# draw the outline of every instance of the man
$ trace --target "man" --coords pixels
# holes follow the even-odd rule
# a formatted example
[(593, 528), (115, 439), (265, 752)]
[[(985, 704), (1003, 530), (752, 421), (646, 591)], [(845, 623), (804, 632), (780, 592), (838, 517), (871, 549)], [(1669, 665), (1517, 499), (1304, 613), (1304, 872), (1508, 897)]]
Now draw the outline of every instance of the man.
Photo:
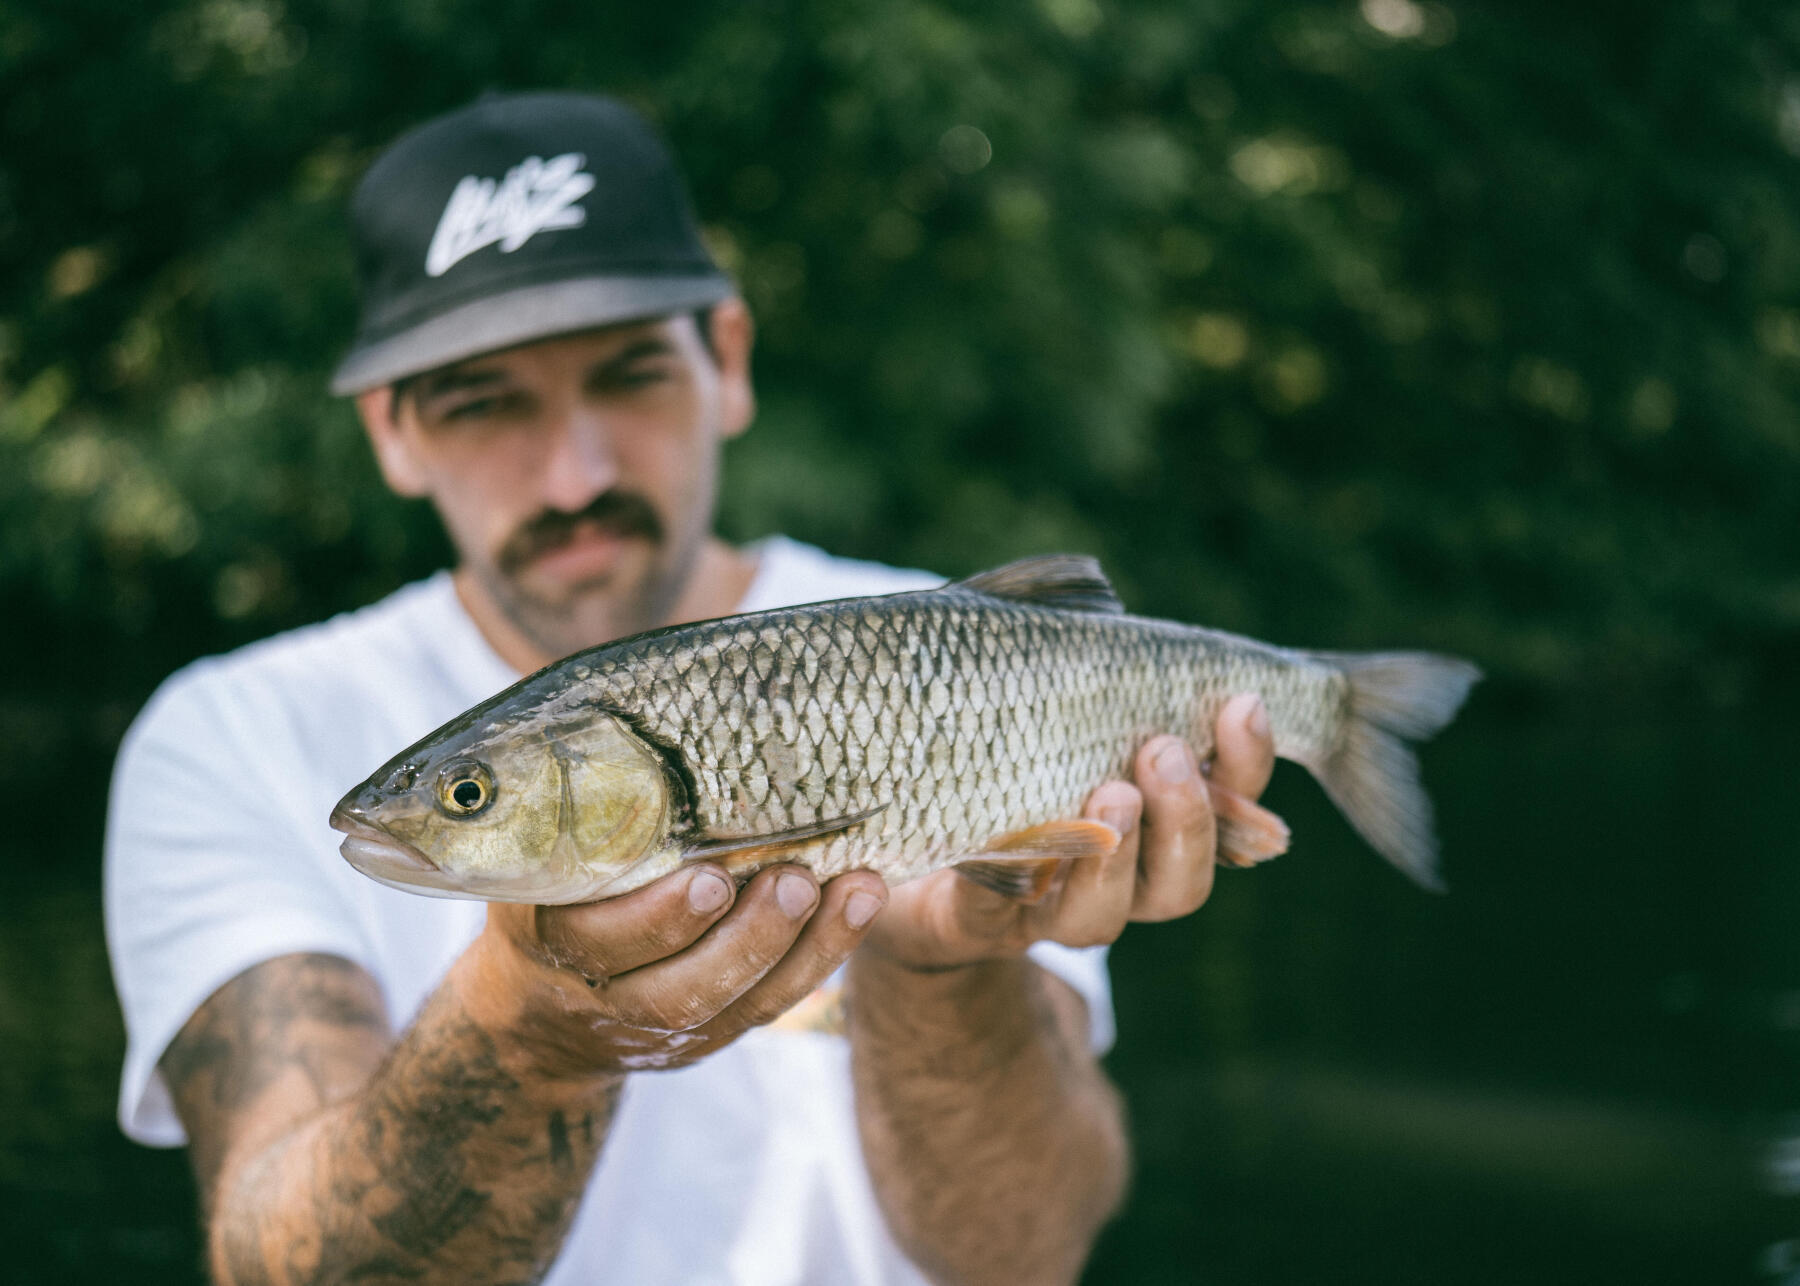
[[(742, 887), (704, 863), (610, 902), (552, 909), (428, 899), (374, 885), (339, 860), (324, 818), (340, 791), (406, 743), (522, 674), (577, 649), (648, 627), (801, 601), (925, 586), (932, 577), (839, 560), (780, 538), (738, 551), (710, 535), (720, 442), (751, 423), (751, 317), (702, 249), (671, 161), (643, 123), (615, 102), (569, 94), (490, 98), (407, 134), (375, 163), (353, 202), (366, 315), (333, 389), (354, 396), (385, 479), (398, 494), (430, 498), (457, 549), (457, 568), (356, 613), (187, 668), (158, 691), (121, 750), (108, 828), (108, 926), (129, 1036), (120, 1119), (142, 1141), (189, 1144), (207, 1221), (209, 1265), (218, 1281), (673, 1282), (1070, 1281), (1123, 1190), (1125, 1154), (1119, 1107), (1093, 1053), (1111, 1034), (1102, 949), (1129, 921), (1191, 913), (1211, 890), (1214, 832), (1206, 782), (1179, 741), (1154, 740), (1137, 760), (1137, 783), (1102, 786), (1087, 810), (1123, 836), (1112, 856), (1071, 864), (1054, 897), (1025, 909), (949, 872), (891, 890), (871, 871), (820, 883), (796, 865), (765, 870)], [(1254, 798), (1266, 783), (1273, 755), (1259, 703), (1240, 697), (1221, 714), (1212, 785)], [(840, 1035), (819, 1017), (840, 981), (848, 997)]]

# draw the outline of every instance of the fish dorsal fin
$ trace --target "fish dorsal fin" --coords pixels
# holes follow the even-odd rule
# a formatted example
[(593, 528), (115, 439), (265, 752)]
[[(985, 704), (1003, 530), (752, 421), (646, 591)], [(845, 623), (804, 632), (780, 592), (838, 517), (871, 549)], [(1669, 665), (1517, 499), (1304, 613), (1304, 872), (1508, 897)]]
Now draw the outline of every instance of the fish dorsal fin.
[(955, 583), (956, 587), (999, 598), (1076, 611), (1123, 613), (1124, 607), (1095, 559), (1089, 556), (1061, 554), (1028, 558), (986, 571)]

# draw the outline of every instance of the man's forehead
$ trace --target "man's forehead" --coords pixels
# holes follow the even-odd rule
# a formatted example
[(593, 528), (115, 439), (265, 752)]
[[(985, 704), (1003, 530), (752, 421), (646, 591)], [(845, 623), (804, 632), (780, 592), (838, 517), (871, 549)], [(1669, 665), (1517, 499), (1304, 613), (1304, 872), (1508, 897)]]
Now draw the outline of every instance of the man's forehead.
[(407, 379), (423, 396), (473, 385), (494, 383), (548, 361), (572, 360), (588, 364), (618, 356), (649, 340), (675, 341), (683, 328), (692, 324), (686, 313), (615, 324), (540, 340), (486, 354), (478, 354)]

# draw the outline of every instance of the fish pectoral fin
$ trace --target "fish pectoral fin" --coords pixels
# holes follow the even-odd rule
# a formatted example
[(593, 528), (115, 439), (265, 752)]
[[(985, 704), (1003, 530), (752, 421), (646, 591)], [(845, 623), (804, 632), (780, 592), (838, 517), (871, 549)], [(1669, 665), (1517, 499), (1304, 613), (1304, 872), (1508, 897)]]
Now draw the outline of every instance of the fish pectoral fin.
[(955, 583), (956, 587), (995, 597), (1068, 610), (1119, 614), (1125, 608), (1094, 557), (1064, 554), (1028, 558), (985, 571)]
[[(846, 830), (883, 812), (888, 806), (884, 804), (842, 817), (823, 820), (808, 825), (757, 835), (730, 837), (699, 837), (685, 845), (682, 851), (683, 859), (689, 861), (711, 860), (733, 855), (754, 854), (757, 860), (748, 864), (755, 865), (774, 860), (768, 856), (771, 851), (797, 846), (812, 840)], [(741, 857), (734, 857), (727, 866), (746, 865)]]
[(1217, 856), (1220, 864), (1240, 868), (1252, 866), (1287, 852), (1290, 840), (1289, 828), (1281, 818), (1248, 798), (1208, 780), (1208, 788), (1217, 828)]
[(958, 864), (954, 869), (983, 887), (1029, 905), (1041, 900), (1049, 891), (1064, 860), (1105, 856), (1114, 852), (1120, 840), (1119, 834), (1104, 823), (1082, 819), (1050, 822), (1012, 832), (991, 840), (978, 857)]

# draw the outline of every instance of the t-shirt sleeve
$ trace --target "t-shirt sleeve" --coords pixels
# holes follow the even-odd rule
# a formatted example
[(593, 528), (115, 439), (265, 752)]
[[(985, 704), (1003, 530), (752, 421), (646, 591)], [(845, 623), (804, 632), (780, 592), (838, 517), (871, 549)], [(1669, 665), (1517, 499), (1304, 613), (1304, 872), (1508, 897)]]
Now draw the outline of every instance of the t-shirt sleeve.
[(187, 1141), (156, 1065), (174, 1036), (213, 991), (251, 966), (285, 954), (321, 951), (370, 967), (371, 953), (357, 918), (320, 867), (318, 835), (310, 833), (278, 780), (284, 731), (234, 687), (230, 673), (216, 662), (203, 662), (176, 675), (157, 692), (128, 732), (115, 767), (106, 832), (104, 902), (110, 955), (128, 1037), (118, 1112), (122, 1130), (141, 1143), (171, 1147)]
[(1028, 954), (1037, 964), (1056, 975), (1076, 990), (1086, 1002), (1091, 1046), (1096, 1054), (1104, 1054), (1110, 1049), (1116, 1037), (1116, 1027), (1107, 962), (1108, 947), (1073, 948), (1050, 942), (1040, 942), (1030, 948)]

